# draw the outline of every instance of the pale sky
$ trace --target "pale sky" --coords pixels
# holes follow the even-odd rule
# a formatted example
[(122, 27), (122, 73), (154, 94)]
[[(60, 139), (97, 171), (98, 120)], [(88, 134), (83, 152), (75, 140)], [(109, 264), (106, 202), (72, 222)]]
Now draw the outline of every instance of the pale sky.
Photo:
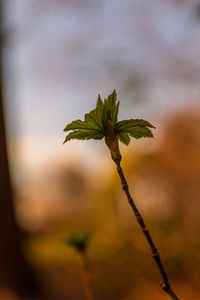
[[(172, 112), (200, 104), (200, 6), (198, 0), (46, 0), (4, 0), (4, 43), (5, 98), (11, 173), (14, 188), (20, 200), (17, 207), (17, 214), (26, 226), (40, 225), (44, 217), (49, 217), (48, 213), (56, 214), (58, 196), (50, 182), (46, 185), (50, 177), (55, 175), (59, 168), (72, 166), (82, 170), (94, 179), (94, 174), (101, 174), (102, 169), (112, 171), (113, 166), (108, 149), (102, 141), (72, 141), (62, 146), (65, 136), (63, 129), (66, 124), (77, 118), (83, 119), (84, 114), (94, 108), (98, 92), (104, 98), (116, 88), (121, 105), (118, 119), (143, 118), (156, 125), (155, 139), (132, 140), (130, 144), (146, 151), (155, 149), (162, 134), (163, 119), (170, 118)], [(119, 145), (124, 158), (126, 146)]]
[[(49, 141), (55, 142), (62, 141), (64, 137), (62, 130), (66, 124), (74, 119), (83, 118), (84, 113), (94, 108), (98, 92), (104, 98), (115, 88), (121, 101), (120, 112), (120, 118), (144, 118), (154, 123), (159, 127), (160, 118), (171, 110), (178, 109), (185, 105), (189, 106), (199, 104), (200, 98), (200, 20), (198, 16), (199, 2), (195, 0), (182, 1), (138, 0), (103, 0), (97, 1), (87, 0), (63, 1), (51, 0), (46, 1), (34, 0), (5, 0), (5, 30), (7, 34), (5, 48), (6, 100), (8, 136), (19, 141), (37, 139), (44, 142), (43, 148), (47, 148)], [(38, 146), (31, 142), (32, 147), (36, 147), (35, 152)]]

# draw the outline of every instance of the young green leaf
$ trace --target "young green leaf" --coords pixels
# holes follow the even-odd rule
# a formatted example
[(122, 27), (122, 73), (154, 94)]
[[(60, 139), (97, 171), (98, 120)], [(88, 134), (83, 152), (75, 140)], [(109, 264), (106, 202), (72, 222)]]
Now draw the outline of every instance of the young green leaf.
[(131, 120), (127, 120), (119, 121), (116, 125), (116, 130), (119, 131), (117, 130), (121, 131), (125, 131), (134, 130), (134, 128), (138, 126), (142, 127), (146, 127), (155, 128), (154, 126), (147, 121), (146, 121), (142, 119), (129, 119)]
[(107, 117), (107, 109), (104, 104), (99, 94), (98, 97), (96, 107), (96, 117), (97, 121), (101, 128), (104, 133), (105, 133), (105, 125)]
[(153, 137), (153, 135), (150, 129), (149, 129), (145, 127), (140, 127), (138, 126), (137, 128), (136, 126), (134, 130), (131, 130), (128, 132), (130, 136), (135, 138), (137, 139), (143, 137)]
[(124, 132), (119, 132), (119, 134), (118, 132), (116, 136), (117, 138), (118, 139), (123, 143), (127, 145), (128, 145), (130, 141), (130, 137), (129, 137), (128, 133)]
[(123, 142), (123, 135), (124, 137), (126, 133), (127, 134), (137, 139), (143, 137), (153, 137), (153, 135), (151, 131), (148, 127), (152, 128), (156, 128), (154, 126), (147, 121), (140, 119), (132, 119), (128, 120), (124, 120), (117, 123), (115, 127), (116, 136), (122, 136), (122, 139), (118, 138)]
[(89, 128), (85, 129), (80, 129), (72, 132), (67, 135), (65, 139), (64, 143), (72, 139), (85, 140), (93, 139), (98, 140), (102, 139), (104, 136), (104, 134), (95, 130), (92, 129), (92, 128)]
[(97, 109), (97, 108), (93, 110), (86, 114), (85, 115), (85, 121), (91, 129), (92, 128), (98, 130), (103, 131), (103, 127), (101, 123), (100, 121), (99, 123), (99, 121), (101, 117), (100, 109)]
[(64, 241), (66, 245), (74, 247), (77, 250), (81, 252), (84, 252), (86, 248), (91, 237), (91, 232), (89, 231), (81, 231), (77, 233), (71, 233), (68, 238)]
[[(117, 95), (115, 89), (103, 102), (99, 94), (96, 105), (96, 108), (85, 114), (84, 121), (80, 120), (73, 121), (65, 127), (64, 131), (72, 131), (66, 137), (64, 143), (72, 139), (78, 139), (83, 140), (94, 139), (99, 140), (105, 137), (105, 141), (112, 153), (112, 157), (120, 157), (119, 149), (118, 144), (118, 140), (127, 145), (129, 144), (130, 140), (130, 136), (137, 139), (143, 137), (153, 137), (152, 131), (148, 128), (156, 128), (147, 121), (140, 119), (132, 119), (128, 120), (118, 121), (119, 101), (117, 101)], [(112, 135), (110, 130), (108, 129), (112, 127), (113, 128)], [(114, 153), (117, 151), (119, 153)]]
[(65, 133), (66, 132), (72, 130), (82, 129), (89, 128), (88, 124), (86, 122), (79, 120), (75, 120), (77, 121), (73, 121), (64, 128)]
[(107, 117), (112, 121), (114, 126), (115, 126), (116, 122), (117, 124), (118, 118), (119, 102), (119, 100), (116, 104), (117, 99), (117, 95), (115, 89), (112, 94), (109, 95), (107, 99), (104, 100), (105, 106), (107, 107), (108, 115)]

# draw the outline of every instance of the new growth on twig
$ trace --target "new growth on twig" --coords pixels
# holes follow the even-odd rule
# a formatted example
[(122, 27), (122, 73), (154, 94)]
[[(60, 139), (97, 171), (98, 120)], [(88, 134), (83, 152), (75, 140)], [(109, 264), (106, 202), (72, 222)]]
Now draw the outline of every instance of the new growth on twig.
[(79, 260), (80, 268), (80, 275), (84, 292), (85, 298), (87, 300), (94, 300), (94, 298), (90, 282), (88, 264), (86, 254), (88, 243), (91, 237), (91, 232), (89, 231), (80, 231), (76, 233), (71, 233), (65, 241), (64, 240), (65, 245), (72, 247), (76, 250), (77, 256)]
[(133, 137), (137, 139), (143, 137), (154, 137), (150, 128), (156, 128), (147, 121), (140, 119), (133, 119), (118, 121), (119, 100), (117, 102), (117, 95), (115, 89), (103, 102), (99, 94), (98, 97), (95, 109), (86, 114), (85, 113), (84, 121), (78, 120), (72, 122), (65, 127), (64, 131), (72, 131), (65, 137), (64, 143), (72, 139), (86, 140), (91, 139), (99, 140), (105, 137), (105, 142), (109, 149), (113, 160), (115, 162), (122, 186), (128, 201), (142, 230), (151, 249), (153, 258), (158, 268), (162, 278), (161, 285), (162, 289), (174, 300), (179, 300), (179, 299), (171, 288), (169, 281), (160, 258), (160, 255), (153, 241), (140, 213), (137, 208), (129, 191), (129, 188), (120, 163), (122, 158), (119, 147), (119, 141), (127, 145), (130, 143), (130, 137)]

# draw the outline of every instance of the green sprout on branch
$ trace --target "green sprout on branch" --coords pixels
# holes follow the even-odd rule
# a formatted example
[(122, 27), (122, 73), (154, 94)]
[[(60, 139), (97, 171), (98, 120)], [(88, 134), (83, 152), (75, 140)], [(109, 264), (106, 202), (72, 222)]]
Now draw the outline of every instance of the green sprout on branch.
[(94, 300), (93, 292), (91, 287), (90, 280), (89, 267), (86, 255), (88, 244), (91, 238), (92, 233), (89, 231), (81, 231), (74, 233), (74, 232), (70, 234), (66, 240), (64, 240), (64, 244), (67, 246), (72, 247), (76, 250), (77, 258), (79, 259), (80, 269), (80, 275), (84, 292), (85, 298), (87, 300)]
[(103, 102), (99, 94), (96, 105), (96, 108), (84, 115), (84, 121), (78, 120), (72, 122), (65, 127), (64, 132), (72, 131), (65, 137), (64, 143), (72, 139), (87, 140), (91, 139), (100, 140), (105, 138), (105, 142), (109, 149), (113, 160), (115, 162), (122, 186), (128, 201), (142, 230), (151, 249), (153, 259), (154, 259), (162, 278), (161, 285), (162, 289), (174, 300), (179, 300), (179, 299), (171, 288), (168, 278), (160, 258), (160, 255), (156, 247), (140, 213), (135, 204), (134, 200), (130, 194), (128, 185), (120, 163), (122, 158), (119, 147), (119, 141), (127, 145), (130, 143), (130, 137), (138, 139), (144, 137), (153, 137), (151, 129), (156, 128), (147, 121), (142, 119), (134, 119), (119, 121), (118, 122), (119, 101), (117, 101), (117, 95), (115, 89)]
[(65, 241), (65, 243), (67, 246), (71, 246), (77, 250), (78, 251), (82, 253), (84, 253), (85, 252), (89, 241), (91, 237), (91, 232), (89, 231), (81, 231), (77, 233), (71, 233)]
[(156, 128), (148, 122), (144, 120), (140, 119), (134, 119), (119, 121), (118, 120), (119, 100), (117, 103), (117, 95), (114, 89), (113, 93), (108, 96), (103, 102), (99, 94), (96, 105), (96, 108), (85, 115), (84, 121), (78, 120), (72, 122), (65, 127), (64, 132), (71, 131), (66, 137), (64, 143), (72, 139), (86, 140), (93, 139), (100, 140), (105, 137), (105, 141), (111, 152), (112, 157), (114, 161), (121, 160), (121, 153), (120, 155), (118, 140), (127, 145), (128, 145), (130, 141), (130, 137), (133, 137), (137, 139), (143, 137), (153, 137), (152, 131), (148, 128)]

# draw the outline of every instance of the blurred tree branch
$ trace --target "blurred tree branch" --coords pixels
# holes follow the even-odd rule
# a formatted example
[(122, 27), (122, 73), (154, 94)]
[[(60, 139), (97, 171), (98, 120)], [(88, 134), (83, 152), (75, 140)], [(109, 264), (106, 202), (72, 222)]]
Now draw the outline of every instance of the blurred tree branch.
[[(16, 222), (15, 217), (11, 185), (9, 173), (8, 157), (7, 153), (6, 140), (5, 126), (3, 106), (3, 53), (2, 26), (0, 26), (1, 30), (0, 35), (0, 106), (0, 193), (1, 197), (0, 202), (0, 285), (15, 291), (20, 295), (32, 295), (36, 290), (36, 284), (31, 270), (24, 257), (22, 249), (22, 237), (20, 231)], [(0, 4), (0, 25), (2, 25), (2, 1)]]

